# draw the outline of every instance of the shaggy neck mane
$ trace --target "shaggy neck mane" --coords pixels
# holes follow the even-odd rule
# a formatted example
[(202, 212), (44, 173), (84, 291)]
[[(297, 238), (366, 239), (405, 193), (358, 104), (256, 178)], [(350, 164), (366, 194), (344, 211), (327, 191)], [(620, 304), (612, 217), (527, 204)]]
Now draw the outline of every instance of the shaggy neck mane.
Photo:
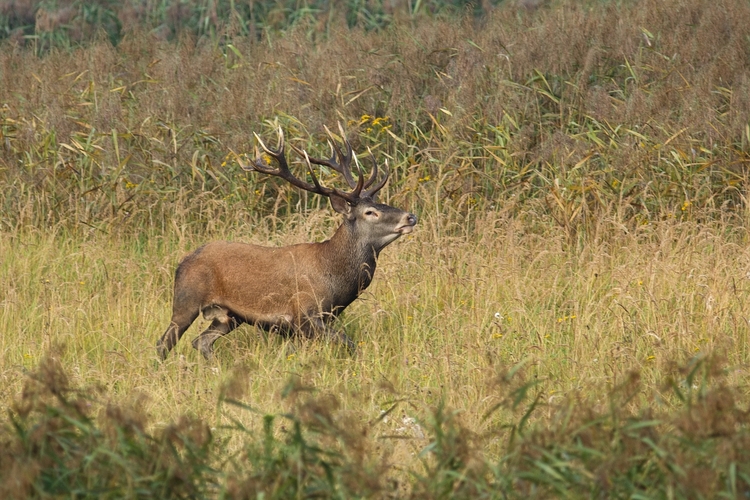
[(379, 252), (377, 248), (369, 242), (357, 242), (354, 225), (351, 221), (345, 221), (337, 230), (331, 239), (325, 243), (333, 253), (329, 257), (331, 265), (336, 267), (331, 269), (332, 274), (341, 277), (343, 283), (350, 285), (348, 292), (354, 294), (353, 300), (359, 292), (368, 287), (371, 282), (376, 266), (377, 256)]

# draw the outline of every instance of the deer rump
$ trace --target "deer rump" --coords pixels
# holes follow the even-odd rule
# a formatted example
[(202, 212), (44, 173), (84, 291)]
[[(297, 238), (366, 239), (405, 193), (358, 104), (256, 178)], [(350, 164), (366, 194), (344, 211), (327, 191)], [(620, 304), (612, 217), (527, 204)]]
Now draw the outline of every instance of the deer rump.
[[(376, 184), (377, 166), (373, 157), (373, 170), (368, 181), (364, 181), (361, 170), (356, 183), (350, 171), (353, 154), (349, 142), (345, 141), (347, 154), (334, 145), (332, 135), (328, 132), (333, 155), (329, 160), (312, 159), (302, 151), (314, 184), (296, 178), (290, 171), (285, 158), (283, 135), (279, 129), (279, 146), (272, 150), (259, 141), (264, 151), (278, 162), (278, 169), (271, 168), (259, 159), (246, 168), (282, 178), (299, 188), (328, 197), (334, 210), (343, 215), (344, 220), (331, 239), (318, 243), (308, 243), (276, 248), (233, 242), (218, 241), (204, 245), (183, 259), (175, 272), (173, 315), (170, 324), (157, 343), (157, 352), (163, 360), (201, 312), (212, 324), (191, 342), (207, 359), (212, 356), (214, 342), (243, 323), (250, 323), (266, 330), (277, 330), (283, 334), (298, 333), (308, 337), (320, 335), (342, 342), (354, 353), (355, 345), (345, 333), (330, 328), (329, 324), (371, 283), (380, 251), (402, 235), (410, 233), (417, 222), (416, 216), (397, 208), (374, 201), (372, 196), (384, 186), (388, 176)], [(321, 186), (312, 170), (312, 164), (325, 165), (341, 173), (352, 189), (349, 193)]]

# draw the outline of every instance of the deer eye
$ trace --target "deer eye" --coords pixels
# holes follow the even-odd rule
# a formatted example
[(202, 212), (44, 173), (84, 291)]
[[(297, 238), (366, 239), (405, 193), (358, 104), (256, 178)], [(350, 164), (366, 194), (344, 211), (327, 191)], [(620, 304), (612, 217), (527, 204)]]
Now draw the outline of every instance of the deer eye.
[(371, 209), (369, 209), (365, 211), (365, 215), (367, 216), (371, 216), (376, 215), (377, 217), (377, 213), (373, 210)]

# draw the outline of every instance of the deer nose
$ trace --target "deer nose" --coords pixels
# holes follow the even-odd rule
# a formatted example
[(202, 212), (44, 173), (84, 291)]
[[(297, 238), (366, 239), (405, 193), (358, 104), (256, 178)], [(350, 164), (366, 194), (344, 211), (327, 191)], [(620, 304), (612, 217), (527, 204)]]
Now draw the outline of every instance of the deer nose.
[(407, 219), (408, 224), (412, 226), (416, 225), (417, 221), (417, 217), (413, 214), (408, 214)]

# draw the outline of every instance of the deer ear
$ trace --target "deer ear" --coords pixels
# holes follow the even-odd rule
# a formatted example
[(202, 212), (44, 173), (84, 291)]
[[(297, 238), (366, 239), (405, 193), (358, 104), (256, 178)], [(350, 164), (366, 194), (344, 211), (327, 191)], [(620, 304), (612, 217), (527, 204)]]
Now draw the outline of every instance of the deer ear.
[(329, 198), (331, 205), (336, 212), (346, 215), (349, 215), (351, 212), (351, 205), (342, 197), (335, 194), (331, 194)]

